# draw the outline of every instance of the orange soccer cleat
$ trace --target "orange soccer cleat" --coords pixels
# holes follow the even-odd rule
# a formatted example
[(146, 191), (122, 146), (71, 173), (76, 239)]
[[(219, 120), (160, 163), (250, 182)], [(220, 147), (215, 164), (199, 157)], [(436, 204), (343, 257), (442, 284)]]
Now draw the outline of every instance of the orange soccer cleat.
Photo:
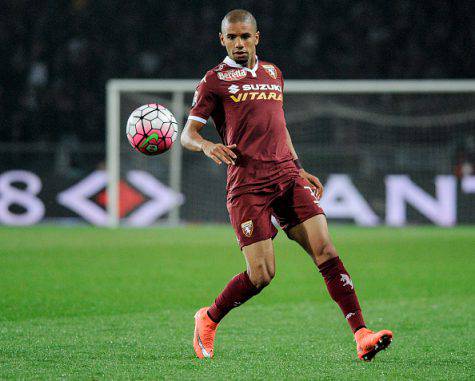
[(203, 307), (197, 311), (194, 317), (195, 319), (195, 327), (193, 343), (194, 349), (196, 354), (200, 359), (205, 358), (212, 358), (214, 354), (213, 352), (214, 344), (214, 340), (218, 323), (213, 322), (210, 318), (207, 313), (208, 307)]
[(379, 351), (386, 349), (390, 344), (392, 340), (393, 336), (392, 332), (388, 330), (383, 330), (375, 333), (367, 328), (360, 328), (355, 334), (355, 340), (357, 343), (357, 351), (358, 357), (362, 360), (367, 361), (371, 361)]

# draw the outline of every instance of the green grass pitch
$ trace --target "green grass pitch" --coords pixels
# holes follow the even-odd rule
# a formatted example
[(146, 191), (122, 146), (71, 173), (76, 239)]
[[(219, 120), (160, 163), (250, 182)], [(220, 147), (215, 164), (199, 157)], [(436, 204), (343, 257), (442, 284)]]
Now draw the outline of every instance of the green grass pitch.
[(380, 228), (368, 229), (330, 225), (335, 244), (354, 281), (368, 325), (374, 329), (388, 328), (394, 330), (395, 338), (391, 347), (378, 355), (371, 364), (358, 361), (352, 336), (341, 313), (327, 294), (323, 281), (311, 262), (297, 245), (280, 233), (275, 241), (277, 273), (273, 283), (254, 299), (231, 312), (218, 328), (214, 360), (199, 361), (192, 350), (193, 314), (199, 307), (209, 304), (232, 276), (244, 269), (244, 262), (231, 229), (225, 226), (193, 226), (182, 228), (119, 229), (38, 227), (22, 229), (0, 228), (0, 379), (244, 379), (401, 379), (474, 379), (475, 304), (474, 285), (475, 227), (461, 227), (454, 229), (423, 227), (398, 229)]

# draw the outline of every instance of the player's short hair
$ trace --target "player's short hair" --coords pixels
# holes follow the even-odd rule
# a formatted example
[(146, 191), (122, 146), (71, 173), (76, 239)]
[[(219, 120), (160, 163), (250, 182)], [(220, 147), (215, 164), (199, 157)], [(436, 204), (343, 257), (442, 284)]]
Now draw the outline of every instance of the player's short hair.
[(239, 23), (237, 22), (250, 23), (254, 28), (256, 32), (257, 30), (257, 23), (255, 17), (249, 11), (242, 9), (234, 9), (227, 13), (224, 17), (221, 24), (221, 30), (223, 33), (224, 29), (224, 28), (227, 23)]

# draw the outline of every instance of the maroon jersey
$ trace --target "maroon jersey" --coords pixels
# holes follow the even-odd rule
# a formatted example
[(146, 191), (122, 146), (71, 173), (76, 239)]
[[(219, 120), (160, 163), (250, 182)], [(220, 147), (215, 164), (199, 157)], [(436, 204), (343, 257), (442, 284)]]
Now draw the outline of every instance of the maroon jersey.
[(293, 158), (286, 140), (286, 125), (283, 108), (283, 80), (281, 71), (274, 65), (268, 62), (258, 61), (252, 69), (241, 66), (227, 56), (222, 63), (206, 73), (196, 90), (189, 118), (204, 123), (211, 116), (224, 145), (237, 144), (235, 152), (239, 156), (234, 166), (228, 166), (227, 189), (228, 199), (241, 194), (263, 190), (288, 179), (298, 177), (298, 170), (293, 162)]

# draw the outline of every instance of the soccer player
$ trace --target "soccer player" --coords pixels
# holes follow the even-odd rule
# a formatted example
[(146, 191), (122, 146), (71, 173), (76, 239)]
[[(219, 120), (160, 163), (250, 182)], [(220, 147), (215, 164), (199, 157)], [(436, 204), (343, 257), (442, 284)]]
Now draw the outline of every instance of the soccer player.
[[(227, 206), (231, 222), (247, 264), (247, 270), (234, 277), (217, 297), (211, 306), (199, 309), (195, 315), (194, 350), (199, 358), (213, 358), (215, 334), (219, 323), (230, 311), (259, 293), (271, 282), (275, 272), (275, 262), (272, 240), (278, 232), (271, 221), (271, 216), (275, 217), (290, 239), (295, 240), (308, 253), (323, 277), (331, 297), (340, 307), (354, 335), (357, 345), (358, 358), (369, 361), (380, 351), (389, 345), (393, 336), (391, 331), (385, 330), (374, 333), (366, 327), (352, 281), (337, 253), (329, 235), (325, 215), (318, 203), (324, 190), (320, 181), (302, 168), (287, 129), (283, 109), (283, 96), (284, 84), (281, 72), (274, 64), (257, 59), (256, 50), (260, 37), (255, 18), (247, 10), (237, 9), (229, 12), (222, 20), (220, 38), (221, 45), (226, 48), (227, 56), (219, 65), (208, 71), (197, 87), (189, 117), (181, 136), (181, 145), (193, 151), (202, 152), (219, 165), (227, 164)], [(211, 116), (223, 143), (214, 143), (203, 138), (199, 133)]]

